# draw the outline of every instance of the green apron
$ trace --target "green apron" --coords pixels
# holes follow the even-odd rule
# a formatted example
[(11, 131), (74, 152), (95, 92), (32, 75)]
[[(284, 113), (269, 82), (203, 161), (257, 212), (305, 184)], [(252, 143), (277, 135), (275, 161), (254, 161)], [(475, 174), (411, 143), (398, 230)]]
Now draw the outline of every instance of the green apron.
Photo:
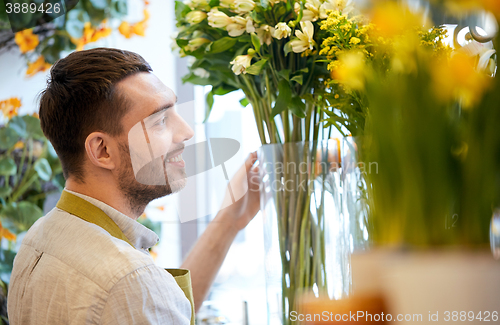
[[(133, 246), (113, 220), (100, 209), (89, 202), (77, 196), (66, 191), (63, 191), (61, 197), (56, 206), (61, 209), (86, 221), (94, 224), (102, 228), (114, 237), (122, 240)], [(165, 269), (171, 274), (190, 302), (191, 306), (191, 325), (195, 325), (195, 319), (193, 295), (192, 290), (190, 274), (189, 270), (185, 269)]]

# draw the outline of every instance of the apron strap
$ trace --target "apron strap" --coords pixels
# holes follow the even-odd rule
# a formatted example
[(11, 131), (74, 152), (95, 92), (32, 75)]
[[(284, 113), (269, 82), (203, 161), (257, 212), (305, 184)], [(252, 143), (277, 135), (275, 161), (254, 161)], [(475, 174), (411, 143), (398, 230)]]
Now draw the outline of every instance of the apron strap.
[[(66, 191), (63, 190), (60, 199), (56, 205), (56, 207), (80, 218), (90, 223), (92, 223), (104, 229), (112, 236), (126, 242), (135, 248), (114, 221), (105, 213), (100, 209), (86, 200)], [(191, 319), (190, 324), (195, 325), (195, 319), (194, 302), (191, 283), (190, 271), (186, 269), (164, 269), (173, 276), (176, 282), (183, 292), (191, 305)]]

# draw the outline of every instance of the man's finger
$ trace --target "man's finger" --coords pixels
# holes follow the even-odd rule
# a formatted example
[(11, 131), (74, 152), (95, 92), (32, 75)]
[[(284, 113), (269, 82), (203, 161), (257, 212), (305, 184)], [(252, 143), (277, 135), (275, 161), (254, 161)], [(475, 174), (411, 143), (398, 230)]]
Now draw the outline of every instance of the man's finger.
[(248, 173), (253, 165), (257, 159), (257, 151), (253, 151), (255, 152), (250, 153), (245, 162), (245, 166), (247, 173)]

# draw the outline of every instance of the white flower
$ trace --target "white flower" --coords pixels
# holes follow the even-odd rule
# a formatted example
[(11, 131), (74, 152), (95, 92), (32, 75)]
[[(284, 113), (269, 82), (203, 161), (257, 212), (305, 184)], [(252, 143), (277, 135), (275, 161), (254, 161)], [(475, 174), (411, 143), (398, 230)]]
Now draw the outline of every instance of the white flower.
[(237, 75), (241, 74), (242, 73), (246, 74), (246, 68), (250, 66), (251, 64), (252, 56), (250, 55), (238, 55), (234, 60), (229, 63), (233, 65), (232, 67), (232, 71)]
[(328, 0), (321, 4), (321, 5), (319, 9), (319, 17), (322, 19), (326, 19), (328, 15), (327, 15), (326, 11), (328, 10), (339, 11), (343, 13), (341, 14), (347, 14), (351, 13), (354, 9), (353, 5), (351, 0)]
[(297, 2), (295, 2), (294, 6), (294, 10), (297, 15), (298, 15), (300, 11), (300, 7), (301, 7), (299, 3)]
[(264, 43), (268, 45), (271, 44), (272, 40), (272, 36), (274, 33), (274, 27), (272, 27), (268, 25), (263, 25), (256, 29), (257, 37), (258, 35), (259, 39), (262, 46)]
[(269, 0), (269, 2), (271, 5), (275, 5), (277, 3), (282, 2), (280, 1), (286, 2), (286, 0)]
[(246, 30), (247, 24), (247, 20), (239, 16), (234, 16), (230, 18), (232, 22), (225, 28), (230, 36), (235, 37), (242, 35)]
[(273, 34), (273, 37), (280, 39), (289, 37), (291, 34), (291, 29), (286, 23), (282, 22), (280, 22), (275, 26), (275, 30)]
[(293, 52), (298, 53), (304, 52), (307, 49), (313, 50), (315, 44), (316, 44), (313, 38), (314, 34), (314, 27), (311, 21), (302, 22), (301, 20), (300, 24), (302, 31), (298, 30), (295, 31), (295, 34), (299, 39), (291, 41), (291, 44)]
[(254, 23), (251, 17), (249, 16), (247, 16), (246, 19), (247, 23), (246, 24), (246, 31), (247, 33), (251, 33), (255, 32), (255, 28), (253, 23)]
[(185, 51), (191, 51), (189, 52), (195, 51), (201, 46), (204, 44), (209, 43), (210, 43), (210, 40), (203, 38), (199, 37), (201, 38), (195, 38), (189, 41), (188, 45), (185, 47), (184, 48)]
[(251, 0), (235, 0), (234, 3), (234, 9), (237, 13), (242, 14), (249, 12), (254, 9), (255, 5), (255, 2)]
[(190, 11), (190, 12), (186, 14), (186, 21), (191, 24), (197, 24), (204, 20), (207, 16), (206, 12), (195, 10), (194, 11)]
[(306, 0), (305, 6), (306, 10), (303, 10), (303, 14), (302, 21), (316, 21), (319, 17), (319, 12), (321, 4), (321, 0)]
[(234, 7), (234, 0), (220, 0), (220, 6), (223, 7), (233, 9)]
[(204, 69), (202, 68), (197, 68), (193, 70), (193, 74), (201, 78), (203, 78), (205, 79), (210, 77), (210, 73)]
[(219, 11), (217, 8), (213, 8), (208, 14), (208, 23), (211, 27), (220, 28), (224, 28), (232, 22), (231, 18), (224, 13)]

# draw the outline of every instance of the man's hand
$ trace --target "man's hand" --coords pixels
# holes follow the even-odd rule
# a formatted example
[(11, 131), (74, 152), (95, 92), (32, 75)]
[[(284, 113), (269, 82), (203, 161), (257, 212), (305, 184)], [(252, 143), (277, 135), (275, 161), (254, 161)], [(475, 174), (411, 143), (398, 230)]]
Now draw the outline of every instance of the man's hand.
[(249, 156), (242, 167), (230, 181), (233, 196), (238, 198), (235, 203), (227, 189), (223, 204), (221, 205), (226, 207), (221, 209), (215, 218), (208, 226), (188, 255), (181, 267), (191, 270), (191, 276), (195, 309), (197, 312), (205, 298), (216, 275), (228, 251), (230, 246), (238, 232), (245, 227), (254, 217), (257, 213), (260, 207), (260, 195), (259, 191), (260, 183), (258, 166), (253, 166), (257, 158), (256, 152), (252, 152)]
[[(257, 159), (257, 154), (254, 150), (247, 158), (243, 166), (232, 178), (226, 191), (222, 206), (226, 208), (221, 209), (217, 217), (217, 222), (226, 222), (231, 223), (233, 229), (237, 232), (243, 229), (254, 217), (260, 209), (260, 191), (259, 166), (253, 166)], [(233, 202), (233, 196), (241, 197), (235, 202)], [(229, 191), (230, 188), (233, 194), (232, 196)]]

